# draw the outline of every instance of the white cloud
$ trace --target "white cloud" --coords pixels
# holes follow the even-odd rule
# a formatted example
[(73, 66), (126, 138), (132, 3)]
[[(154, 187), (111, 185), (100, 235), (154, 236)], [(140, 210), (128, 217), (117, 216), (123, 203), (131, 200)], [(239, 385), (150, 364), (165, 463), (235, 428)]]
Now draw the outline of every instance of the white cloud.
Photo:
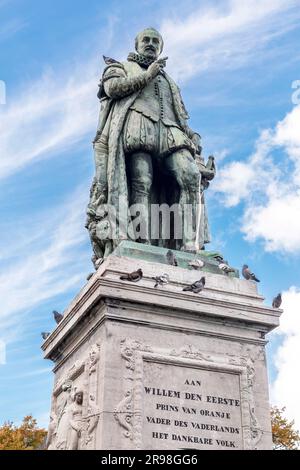
[(186, 80), (204, 70), (218, 68), (234, 68), (247, 63), (252, 59), (257, 59), (259, 53), (273, 38), (285, 33), (288, 29), (296, 26), (299, 13), (296, 8), (299, 4), (298, 0), (250, 0), (246, 2), (238, 0), (229, 0), (220, 4), (198, 7), (187, 17), (182, 12), (178, 15), (163, 20), (160, 28), (166, 44), (166, 53), (170, 56), (169, 65), (173, 74), (182, 80)]
[(32, 377), (42, 375), (49, 375), (49, 373), (51, 370), (51, 366), (46, 367), (37, 369), (36, 369), (18, 374), (19, 375), (14, 375), (13, 378), (15, 380), (21, 380), (29, 378), (27, 377)]
[[(93, 136), (96, 131), (99, 108), (99, 102), (96, 96), (98, 90), (99, 76), (104, 63), (99, 61), (98, 52), (94, 44), (102, 44), (103, 50), (110, 49), (116, 26), (115, 16), (108, 16), (107, 25), (93, 36), (89, 38), (92, 49), (89, 56), (83, 56), (82, 52), (76, 50), (76, 59), (67, 58), (67, 66), (57, 68), (50, 66), (35, 80), (22, 80), (22, 89), (13, 89), (7, 82), (8, 96), (6, 106), (0, 107), (0, 179), (6, 178), (34, 163), (52, 157), (61, 156), (63, 152), (70, 151), (74, 148), (82, 145), (91, 147), (91, 140), (87, 135)], [(87, 39), (82, 37), (83, 42)]]
[(299, 130), (300, 116), (300, 106), (295, 106), (292, 112), (288, 114), (284, 120), (278, 123), (275, 134), (273, 139), (275, 144), (285, 146), (287, 150), (291, 156), (300, 160), (300, 134)]
[(246, 210), (244, 218), (243, 231), (247, 240), (255, 242), (258, 239), (264, 239), (266, 251), (276, 251), (282, 249), (287, 252), (299, 251), (300, 247), (300, 190), (294, 193), (285, 195), (281, 198), (275, 196), (269, 199), (266, 206), (261, 205), (257, 207), (251, 206)]
[(246, 162), (232, 162), (218, 172), (218, 178), (214, 186), (215, 190), (224, 194), (225, 196), (225, 203), (227, 207), (235, 206), (243, 199), (247, 199), (250, 189), (251, 184), (255, 178), (256, 173), (254, 168)]
[(37, 422), (39, 427), (41, 428), (48, 429), (50, 416), (50, 411), (45, 411), (47, 412), (40, 413), (40, 414), (35, 417), (37, 418), (35, 418)]
[(288, 114), (283, 121), (279, 122), (276, 128), (273, 139), (275, 145), (284, 147), (289, 157), (293, 163), (294, 167), (293, 180), (294, 184), (300, 187), (300, 105), (294, 107), (293, 111)]
[(283, 336), (283, 341), (276, 353), (274, 361), (278, 372), (277, 376), (271, 387), (271, 402), (281, 407), (286, 407), (286, 416), (291, 420), (295, 420), (295, 426), (300, 431), (300, 409), (299, 405), (300, 385), (299, 365), (300, 349), (300, 289), (292, 286), (289, 290), (283, 293), (283, 299), (282, 308), (285, 310), (281, 317), (280, 328), (275, 332)]
[(0, 338), (0, 366), (5, 364), (6, 362), (6, 345), (4, 341)]
[[(98, 56), (100, 43), (102, 53), (118, 58), (128, 53), (129, 47), (124, 40), (120, 42), (120, 33), (117, 28), (118, 18), (108, 14), (106, 26), (87, 39), (91, 42), (91, 53), (87, 56), (76, 50), (76, 59), (67, 58), (65, 67), (48, 66), (34, 81), (25, 80), (21, 89), (12, 89), (9, 83), (5, 83), (10, 95), (5, 106), (0, 106), (0, 179), (6, 178), (34, 163), (50, 158), (56, 158), (64, 153), (80, 146), (91, 146), (91, 140), (96, 132), (99, 109), (99, 101), (96, 96), (101, 72), (105, 65), (103, 60)], [(88, 40), (83, 36), (82, 42)], [(111, 47), (114, 41), (115, 47)]]
[[(93, 47), (89, 56), (85, 57), (81, 51), (76, 51), (76, 61), (68, 59), (66, 67), (49, 67), (36, 81), (22, 80), (22, 87), (14, 90), (9, 86), (9, 99), (6, 105), (0, 108), (0, 179), (7, 178), (33, 164), (51, 158), (64, 158), (63, 153), (85, 146), (89, 148), (90, 159), (92, 154), (91, 138), (96, 131), (99, 107), (99, 102), (96, 96), (100, 72), (104, 63), (98, 59), (98, 50), (93, 46), (100, 43), (103, 51), (111, 48), (111, 42), (114, 37), (115, 24), (114, 17), (109, 16), (106, 26), (90, 38)], [(83, 252), (83, 248), (89, 237), (84, 227), (89, 182), (85, 182), (85, 186), (76, 190), (61, 206), (53, 208), (45, 207), (44, 212), (36, 215), (29, 206), (26, 215), (13, 214), (1, 231), (4, 244), (0, 247), (0, 294), (1, 298), (0, 315), (1, 339), (6, 342), (17, 338), (19, 326), (24, 329), (20, 320), (27, 317), (27, 326), (33, 320), (29, 312), (41, 303), (82, 284), (85, 280), (82, 266), (89, 262), (90, 251)]]
[(214, 183), (214, 187), (215, 191), (221, 193), (223, 197), (223, 201), (226, 207), (234, 207), (243, 201), (248, 202), (261, 192), (272, 191), (279, 176), (279, 171), (269, 154), (273, 144), (273, 139), (270, 130), (263, 130), (255, 145), (255, 152), (249, 158), (244, 161), (233, 161), (222, 167), (218, 173), (218, 177)]
[(96, 94), (98, 77), (93, 62), (77, 70), (69, 71), (69, 75), (61, 75), (57, 76), (53, 70), (45, 73), (42, 78), (24, 89), (19, 96), (14, 97), (13, 102), (0, 109), (0, 126), (1, 130), (0, 139), (0, 178), (4, 178), (34, 162), (58, 154), (79, 144), (91, 130), (96, 128), (97, 118), (97, 104)]
[(273, 130), (269, 129), (262, 132), (256, 144), (256, 152), (243, 162), (233, 162), (226, 165), (221, 169), (214, 187), (217, 193), (221, 193), (225, 205), (229, 207), (235, 206), (241, 202), (245, 203), (245, 209), (241, 229), (248, 241), (263, 240), (266, 251), (273, 251), (282, 250), (286, 252), (300, 251), (300, 116), (300, 105), (292, 109), (283, 120), (278, 123)]
[(216, 160), (218, 163), (224, 160), (229, 154), (230, 153), (228, 149), (226, 148), (221, 149), (223, 150), (217, 150), (214, 154), (214, 156)]
[(24, 244), (23, 250), (16, 258), (12, 249), (11, 258), (5, 259), (5, 264), (0, 275), (0, 295), (1, 299), (0, 316), (0, 328), (2, 340), (9, 342), (16, 332), (13, 327), (20, 324), (20, 319), (27, 315), (29, 311), (45, 300), (66, 292), (70, 289), (80, 285), (84, 282), (82, 268), (85, 264), (88, 255), (82, 251), (82, 247), (87, 238), (84, 227), (84, 214), (86, 202), (86, 195), (81, 188), (72, 194), (67, 202), (60, 207), (51, 216), (40, 216), (38, 227), (35, 223), (32, 230), (37, 231), (36, 236), (29, 238), (28, 245)]
[[(67, 69), (57, 71), (50, 67), (35, 83), (25, 85), (21, 92), (10, 91), (11, 102), (0, 109), (0, 178), (4, 178), (32, 163), (57, 155), (78, 145), (87, 144), (87, 135), (95, 130), (97, 121), (98, 103), (95, 95), (99, 76), (99, 64), (96, 53), (70, 65)], [(247, 62), (252, 53), (257, 57), (258, 52), (256, 42), (263, 44), (274, 32), (283, 33), (286, 27), (291, 27), (297, 22), (297, 14), (289, 14), (295, 4), (294, 0), (284, 1), (280, 0), (270, 1), (250, 0), (246, 2), (231, 0), (221, 7), (211, 7), (206, 4), (191, 15), (179, 18), (162, 20), (161, 29), (170, 57), (169, 70), (175, 77), (186, 78), (196, 75), (204, 69), (236, 66)], [(114, 56), (110, 43), (113, 38), (120, 53), (120, 33), (116, 30), (115, 21), (109, 21), (105, 31), (99, 35), (99, 41)], [(122, 50), (128, 46), (122, 43)]]
[[(1, 24), (0, 35), (0, 42), (4, 41), (10, 37), (14, 35), (25, 28), (27, 25), (25, 21), (19, 18), (15, 18)], [(4, 5), (0, 3), (0, 8)]]

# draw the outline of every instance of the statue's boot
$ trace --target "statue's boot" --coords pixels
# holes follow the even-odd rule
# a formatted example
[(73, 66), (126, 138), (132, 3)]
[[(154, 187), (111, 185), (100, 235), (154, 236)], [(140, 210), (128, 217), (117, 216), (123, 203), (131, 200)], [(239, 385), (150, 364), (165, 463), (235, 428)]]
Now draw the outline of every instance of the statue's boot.
[(151, 244), (150, 239), (150, 199), (149, 194), (140, 191), (132, 190), (132, 200), (131, 213), (133, 220), (134, 234), (135, 241), (147, 244)]
[(167, 171), (172, 175), (177, 182), (180, 190), (179, 205), (182, 214), (183, 228), (183, 232), (182, 236), (183, 244), (181, 249), (184, 251), (196, 253), (199, 248), (197, 241), (198, 236), (197, 231), (197, 220), (198, 206), (200, 199), (200, 187), (201, 175), (193, 157), (190, 152), (184, 149), (182, 149), (175, 152), (166, 159), (165, 163)]
[(194, 253), (197, 253), (199, 249), (198, 236), (198, 227), (200, 219), (199, 190), (196, 191), (192, 189), (188, 190), (182, 190), (181, 191), (180, 204), (183, 216), (183, 245), (181, 249), (183, 251)]
[(133, 220), (133, 235), (135, 240), (147, 244), (151, 244), (150, 239), (150, 194), (153, 177), (153, 173), (151, 156), (149, 154), (142, 152), (137, 152), (130, 156), (129, 160), (131, 179), (131, 213)]
[(198, 190), (196, 191), (191, 191), (190, 196), (190, 202), (192, 210), (192, 238), (191, 243), (193, 247), (192, 249), (194, 252), (198, 252), (200, 247), (199, 246), (199, 228), (201, 212), (200, 195), (200, 191)]

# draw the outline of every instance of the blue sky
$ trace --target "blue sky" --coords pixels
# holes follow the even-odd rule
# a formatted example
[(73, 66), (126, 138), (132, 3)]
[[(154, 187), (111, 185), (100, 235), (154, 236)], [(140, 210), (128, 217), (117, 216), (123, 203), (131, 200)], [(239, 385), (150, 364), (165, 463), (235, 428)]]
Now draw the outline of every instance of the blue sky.
[(6, 105), (0, 105), (0, 231), (1, 235), (0, 256), (0, 341), (6, 345), (6, 364), (0, 364), (0, 422), (7, 420), (20, 421), (25, 414), (32, 413), (42, 426), (47, 424), (52, 382), (51, 364), (42, 359), (40, 331), (51, 331), (54, 327), (51, 311), (55, 309), (63, 311), (82, 285), (91, 269), (91, 250), (84, 224), (90, 182), (94, 172), (91, 142), (94, 136), (98, 117), (97, 86), (103, 66), (102, 54), (121, 60), (132, 50), (136, 33), (147, 26), (154, 26), (163, 34), (168, 61), (167, 70), (179, 83), (191, 117), (190, 125), (202, 135), (205, 156), (215, 154), (219, 172), (207, 195), (207, 200), (213, 241), (209, 249), (220, 249), (232, 265), (239, 268), (246, 261), (262, 280), (259, 288), (268, 306), (279, 291), (284, 291), (284, 313), (280, 330), (269, 336), (268, 354), (271, 401), (287, 407), (287, 413), (300, 426), (298, 359), (300, 352), (300, 267), (300, 105), (292, 101), (292, 83), (300, 78), (300, 0), (260, 0), (184, 1), (179, 6), (170, 0), (95, 1), (43, 0), (0, 0), (0, 79), (6, 83)]

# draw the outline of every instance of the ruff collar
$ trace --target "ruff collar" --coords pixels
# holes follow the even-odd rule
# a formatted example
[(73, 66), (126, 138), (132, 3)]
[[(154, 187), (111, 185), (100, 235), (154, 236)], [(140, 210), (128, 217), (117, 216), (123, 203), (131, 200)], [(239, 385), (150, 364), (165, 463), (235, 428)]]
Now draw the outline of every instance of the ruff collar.
[(157, 59), (151, 59), (144, 56), (143, 55), (132, 52), (130, 53), (129, 54), (127, 60), (130, 61), (138, 63), (141, 67), (146, 68), (147, 68)]

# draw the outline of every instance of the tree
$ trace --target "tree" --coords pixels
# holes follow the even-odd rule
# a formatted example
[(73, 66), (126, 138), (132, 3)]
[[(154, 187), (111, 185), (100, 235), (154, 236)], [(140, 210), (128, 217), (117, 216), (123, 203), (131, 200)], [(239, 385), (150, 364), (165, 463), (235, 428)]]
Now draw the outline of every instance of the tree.
[(299, 432), (294, 429), (294, 421), (288, 421), (284, 416), (285, 407), (281, 408), (275, 406), (271, 408), (272, 433), (274, 450), (296, 450), (299, 448), (300, 440), (300, 436)]
[(22, 424), (18, 427), (11, 422), (7, 422), (0, 426), (0, 450), (33, 450), (39, 448), (42, 444), (44, 440), (47, 433), (45, 429), (39, 429), (37, 426), (37, 421), (30, 415), (25, 417), (24, 418)]

